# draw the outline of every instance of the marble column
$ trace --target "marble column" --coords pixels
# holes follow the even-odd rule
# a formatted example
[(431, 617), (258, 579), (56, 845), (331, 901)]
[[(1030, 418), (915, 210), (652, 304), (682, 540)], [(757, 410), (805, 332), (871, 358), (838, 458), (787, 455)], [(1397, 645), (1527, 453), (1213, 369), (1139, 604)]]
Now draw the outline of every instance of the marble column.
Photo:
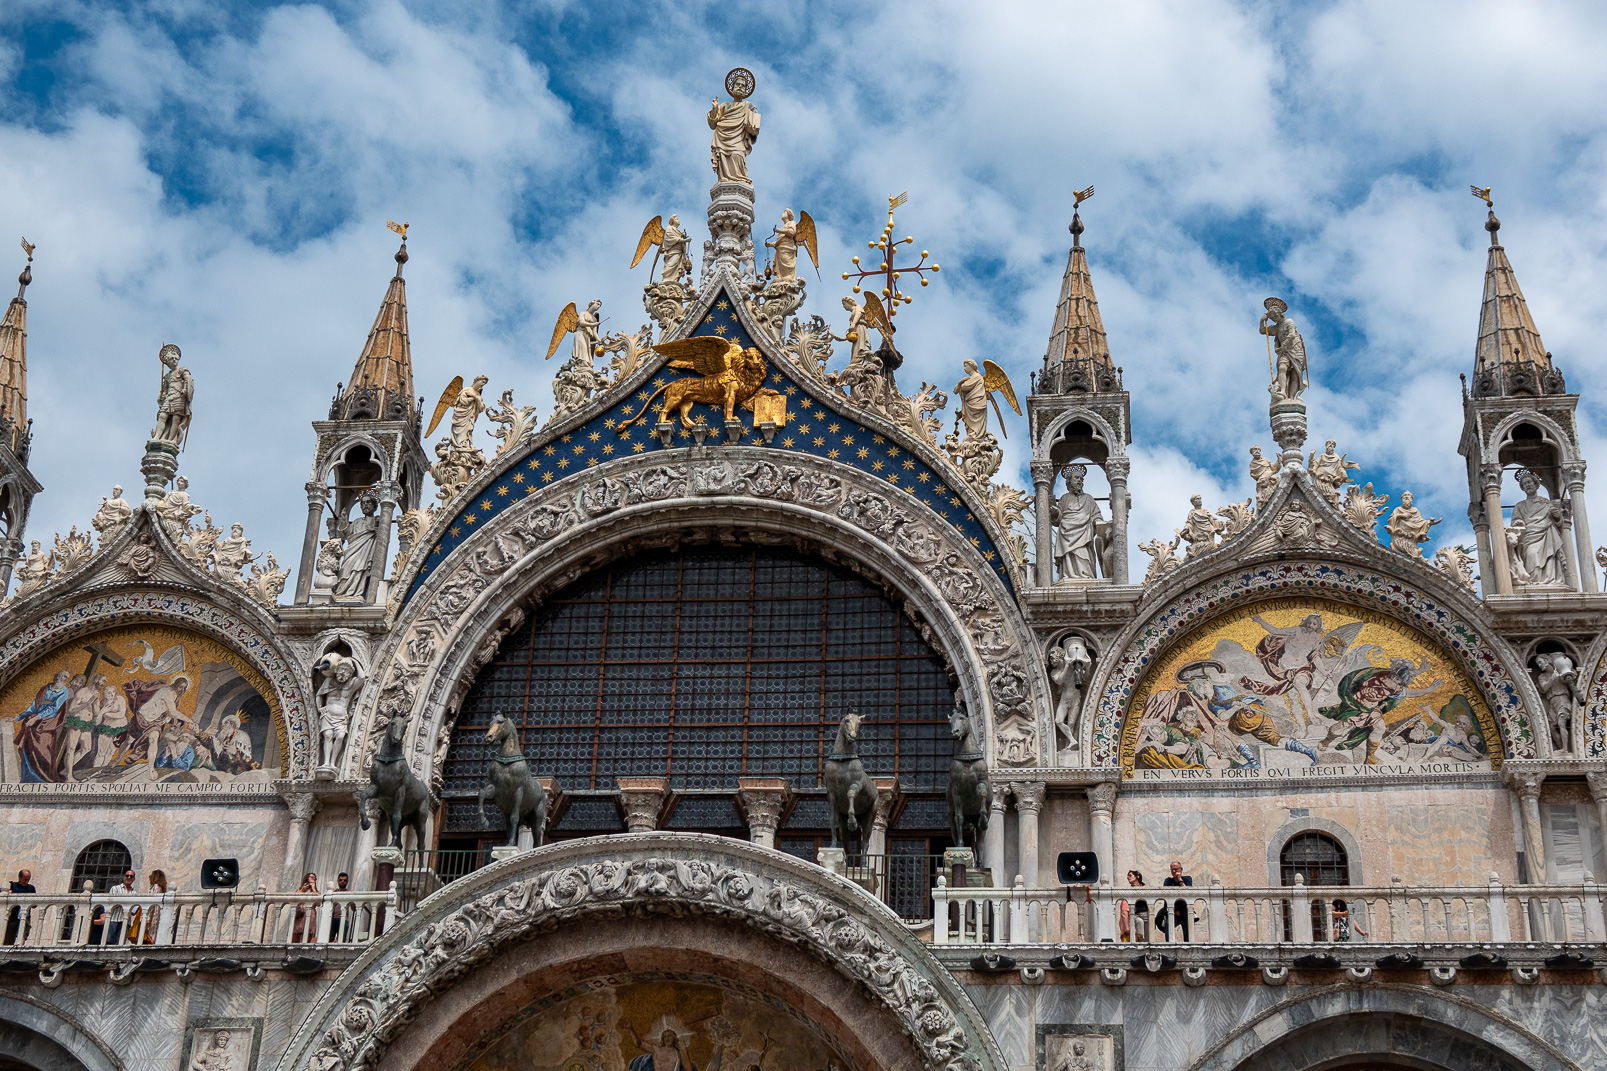
[(870, 832), (867, 845), (866, 854), (873, 856), (883, 856), (887, 854), (887, 835), (892, 814), (899, 798), (899, 781), (895, 778), (873, 778), (878, 793)]
[(1124, 585), (1129, 584), (1128, 539), (1128, 493), (1127, 482), (1130, 471), (1130, 460), (1125, 457), (1112, 457), (1107, 460), (1104, 466), (1110, 487), (1110, 501), (1112, 520), (1112, 579), (1115, 584)]
[[(290, 818), (280, 885), (281, 891), (294, 891), (300, 887), (306, 856), (308, 833), (312, 819), (320, 807), (319, 801), (308, 792), (291, 792), (284, 797), (288, 806)], [(326, 877), (320, 874), (320, 881)]]
[(1045, 588), (1054, 582), (1053, 539), (1051, 517), (1055, 471), (1053, 464), (1046, 460), (1034, 460), (1029, 465), (1035, 493), (1035, 547), (1036, 561), (1035, 585)]
[(320, 525), (323, 510), (329, 494), (329, 488), (323, 483), (309, 482), (304, 485), (308, 503), (308, 513), (294, 599), (295, 604), (306, 604), (309, 598), (320, 537)]
[[(377, 800), (371, 799), (365, 802), (358, 797), (359, 832), (354, 858), (349, 868), (351, 875), (351, 888), (355, 890), (372, 889), (374, 876), (373, 854), (379, 843), (380, 830), (384, 817)], [(366, 812), (370, 824), (367, 830), (361, 829), (361, 819)]]
[(778, 778), (738, 778), (738, 796), (748, 823), (751, 843), (774, 850), (776, 832), (790, 792), (788, 782)]
[(1015, 798), (1018, 815), (1018, 871), (1024, 879), (1028, 890), (1040, 888), (1039, 871), (1039, 816), (1046, 791), (1045, 782), (1015, 782), (1010, 785), (1011, 794)]
[[(1592, 798), (1596, 804), (1598, 815), (1598, 832), (1603, 841), (1603, 857), (1607, 859), (1607, 771), (1595, 771), (1585, 774)], [(1607, 874), (1593, 874), (1594, 880), (1600, 883), (1607, 879)]]
[(1587, 593), (1599, 592), (1599, 586), (1595, 571), (1593, 552), (1584, 496), (1585, 463), (1580, 461), (1562, 467), (1567, 493), (1567, 499), (1572, 519), (1577, 550), (1578, 574), (1581, 584), (1581, 590)]
[(616, 782), (628, 833), (649, 832), (656, 829), (669, 793), (667, 778), (619, 777)]
[(1470, 524), (1474, 531), (1476, 548), (1480, 569), (1482, 590), (1485, 595), (1494, 593), (1496, 589), (1493, 582), (1494, 568), (1490, 539), (1490, 529), (1482, 501), (1470, 504), (1467, 511)]
[(383, 587), (386, 575), (388, 554), (391, 542), (392, 521), (401, 496), (401, 486), (393, 481), (381, 481), (371, 489), (379, 498), (378, 524), (371, 562), (372, 566), (365, 596), (370, 602), (384, 602), (386, 594)]
[(4, 599), (8, 588), (15, 562), (21, 553), (23, 544), (20, 535), (12, 538), (0, 539), (0, 599)]
[[(1498, 464), (1488, 464), (1481, 468), (1481, 482), (1485, 500), (1485, 512), (1489, 527), (1489, 540), (1495, 580), (1495, 593), (1510, 594), (1512, 590), (1511, 574), (1505, 536), (1505, 530), (1500, 498), (1502, 471)], [(1490, 593), (1487, 586), (1486, 594)]]
[(1087, 787), (1086, 792), (1089, 808), (1090, 835), (1089, 845), (1098, 857), (1100, 880), (1118, 884), (1115, 871), (1114, 850), (1113, 815), (1118, 788), (1116, 782), (1104, 782)]
[(990, 799), (989, 822), (982, 842), (982, 867), (992, 873), (995, 887), (1010, 887), (1014, 882), (1004, 873), (1005, 843), (1005, 818), (1011, 786), (1001, 782), (990, 782)]
[(1511, 776), (1509, 782), (1511, 789), (1519, 794), (1528, 866), (1528, 875), (1530, 883), (1546, 883), (1547, 875), (1543, 836), (1539, 808), (1539, 799), (1545, 775), (1524, 773)]

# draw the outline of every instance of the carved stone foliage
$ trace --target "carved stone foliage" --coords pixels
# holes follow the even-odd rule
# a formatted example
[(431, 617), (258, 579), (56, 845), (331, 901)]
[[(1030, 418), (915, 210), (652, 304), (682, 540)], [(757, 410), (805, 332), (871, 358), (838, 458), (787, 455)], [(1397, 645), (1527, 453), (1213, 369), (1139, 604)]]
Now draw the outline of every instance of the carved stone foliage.
[(239, 652), (266, 678), (274, 690), (288, 732), (289, 752), (283, 763), (286, 777), (309, 777), (313, 755), (308, 723), (309, 708), (295, 661), (251, 623), (207, 599), (172, 590), (121, 592), (82, 599), (69, 605), (58, 604), (49, 612), (35, 617), (30, 624), (13, 632), (0, 650), (0, 666), (6, 667), (0, 683), (48, 651), (78, 636), (133, 622), (155, 622), (203, 632)]
[(717, 846), (712, 837), (660, 835), (639, 844), (614, 842), (604, 859), (596, 849), (550, 848), (527, 854), (452, 887), (454, 895), (429, 914), (405, 921), (369, 954), (377, 957), (363, 973), (327, 992), (286, 1057), (290, 1065), (316, 1071), (356, 1071), (373, 1068), (429, 1002), (514, 944), (575, 921), (604, 926), (609, 918), (650, 913), (717, 916), (732, 925), (756, 929), (831, 966), (852, 988), (893, 1015), (911, 1044), (916, 1065), (940, 1071), (1003, 1071), (1003, 1060), (984, 1023), (954, 981), (902, 927), (865, 914), (854, 889), (802, 865), (735, 842)]
[(1525, 709), (1527, 687), (1531, 705), (1537, 705), (1532, 684), (1508, 670), (1509, 653), (1471, 621), (1446, 606), (1439, 596), (1418, 589), (1399, 578), (1334, 560), (1295, 560), (1272, 562), (1218, 577), (1201, 579), (1181, 589), (1177, 598), (1137, 621), (1110, 648), (1123, 654), (1103, 671), (1095, 686), (1101, 696), (1094, 714), (1092, 765), (1110, 766), (1118, 763), (1120, 725), (1130, 697), (1145, 669), (1178, 638), (1205, 621), (1246, 602), (1291, 592), (1372, 607), (1408, 622), (1438, 641), (1474, 680), (1494, 713), (1509, 758), (1536, 757), (1534, 731)]
[[(372, 742), (390, 718), (433, 703), (464, 681), (442, 682), (430, 676), (447, 665), (458, 675), (468, 672), (468, 658), (451, 653), (474, 641), (467, 633), (487, 631), (493, 622), (463, 621), (491, 585), (568, 531), (631, 506), (722, 497), (765, 500), (820, 513), (824, 533), (847, 525), (885, 545), (887, 554), (936, 590), (948, 617), (965, 631), (975, 655), (930, 637), (961, 665), (971, 667), (986, 695), (971, 695), (972, 710), (992, 709), (997, 725), (1013, 724), (1015, 736), (1031, 738), (997, 760), (1004, 765), (1036, 764), (1042, 707), (1047, 710), (1041, 668), (1020, 657), (1028, 632), (1002, 582), (971, 545), (916, 498), (866, 479), (857, 470), (806, 455), (777, 455), (754, 448), (737, 448), (716, 459), (662, 464), (649, 456), (621, 459), (534, 492), (468, 538), (432, 574), (406, 607), (395, 631), (391, 657), (380, 659), (378, 698), (366, 736)], [(421, 718), (417, 747), (423, 748), (434, 735)], [(498, 594), (499, 605), (512, 603), (526, 592)], [(475, 614), (496, 612), (490, 599)]]

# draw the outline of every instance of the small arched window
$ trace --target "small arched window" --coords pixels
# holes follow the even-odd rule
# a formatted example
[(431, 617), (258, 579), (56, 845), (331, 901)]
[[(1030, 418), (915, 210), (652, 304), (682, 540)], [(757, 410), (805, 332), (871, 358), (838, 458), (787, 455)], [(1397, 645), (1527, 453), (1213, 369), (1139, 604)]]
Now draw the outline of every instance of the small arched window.
[(1305, 886), (1341, 886), (1349, 884), (1349, 860), (1344, 848), (1334, 837), (1315, 831), (1306, 831), (1291, 837), (1280, 852), (1280, 881), (1283, 886), (1294, 886), (1298, 874)]
[(121, 882), (126, 871), (132, 867), (132, 857), (127, 847), (118, 841), (107, 839), (94, 842), (80, 852), (74, 864), (70, 887), (73, 892), (82, 892), (85, 880), (93, 882), (93, 892), (105, 893), (113, 886)]

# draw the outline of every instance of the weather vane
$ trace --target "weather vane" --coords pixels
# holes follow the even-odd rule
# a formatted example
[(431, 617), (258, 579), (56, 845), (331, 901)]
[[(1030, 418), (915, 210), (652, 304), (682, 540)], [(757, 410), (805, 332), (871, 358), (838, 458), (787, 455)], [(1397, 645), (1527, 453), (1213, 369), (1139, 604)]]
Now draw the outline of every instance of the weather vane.
[(400, 224), (387, 219), (387, 228), (395, 233), (399, 234), (404, 242), (407, 240), (407, 230), (411, 224), (405, 222)]
[[(886, 312), (889, 317), (896, 316), (899, 304), (910, 304), (913, 299), (901, 291), (899, 281), (902, 275), (908, 273), (918, 276), (922, 287), (929, 285), (925, 272), (939, 272), (940, 266), (935, 263), (926, 266), (928, 251), (922, 249), (919, 260), (913, 266), (898, 266), (895, 261), (899, 246), (913, 244), (914, 238), (908, 235), (902, 240), (893, 240), (894, 220), (893, 211), (907, 200), (907, 192), (889, 198), (889, 212), (886, 226), (878, 239), (867, 243), (869, 249), (881, 251), (884, 258), (876, 268), (841, 273), (844, 280), (852, 278), (857, 282), (852, 291), (859, 294), (863, 280), (880, 275), (885, 283), (879, 292), (886, 303)], [(859, 256), (851, 258), (857, 270), (861, 262)]]

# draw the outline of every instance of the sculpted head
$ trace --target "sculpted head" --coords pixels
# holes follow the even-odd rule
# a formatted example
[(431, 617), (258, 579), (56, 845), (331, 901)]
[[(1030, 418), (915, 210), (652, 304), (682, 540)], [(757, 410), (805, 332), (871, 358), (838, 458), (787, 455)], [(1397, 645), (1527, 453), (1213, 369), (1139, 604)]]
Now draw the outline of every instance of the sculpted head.
[(179, 347), (172, 344), (166, 344), (160, 349), (159, 358), (164, 366), (170, 369), (177, 368), (181, 355)]
[(602, 303), (602, 299), (593, 299), (587, 306), (588, 312), (595, 314), (600, 310)]
[(970, 359), (966, 359), (963, 364), (963, 368), (967, 374), (976, 374), (978, 369), (977, 361)]
[(1519, 486), (1526, 494), (1534, 495), (1540, 484), (1539, 476), (1532, 471), (1525, 469), (1518, 473), (1516, 479)]
[(1202, 508), (1203, 502), (1203, 496), (1199, 494), (1194, 494), (1190, 499), (1192, 506), (1196, 508)]
[(1413, 492), (1407, 491), (1402, 493), (1402, 507), (1411, 507), (1414, 500)]
[(175, 491), (185, 491), (189, 485), (187, 477), (181, 475), (176, 477), (175, 482)]
[(678, 214), (674, 214), (672, 213), (668, 220), (670, 227), (679, 227), (679, 219)]
[(843, 309), (852, 312), (858, 307), (851, 296), (846, 296), (842, 298)]
[(1325, 443), (1325, 449), (1328, 454), (1334, 454), (1336, 451), (1336, 440), (1327, 440)]
[(782, 217), (784, 223), (792, 223), (795, 217), (793, 211), (789, 208), (783, 210)]
[(364, 516), (373, 516), (377, 510), (378, 503), (374, 496), (366, 494), (360, 500), (360, 507)]
[(121, 498), (124, 488), (120, 485), (114, 485), (112, 492), (112, 498)]
[(237, 539), (243, 537), (243, 525), (239, 523), (235, 523), (231, 525), (231, 536)]
[(1070, 465), (1065, 471), (1068, 488), (1074, 493), (1080, 494), (1084, 486), (1087, 469), (1084, 465)]
[(1252, 445), (1249, 450), (1252, 459), (1259, 460), (1262, 456), (1262, 448), (1258, 445)]
[(473, 388), (477, 391), (481, 390), (489, 381), (489, 377), (484, 375), (477, 375), (473, 381)]

